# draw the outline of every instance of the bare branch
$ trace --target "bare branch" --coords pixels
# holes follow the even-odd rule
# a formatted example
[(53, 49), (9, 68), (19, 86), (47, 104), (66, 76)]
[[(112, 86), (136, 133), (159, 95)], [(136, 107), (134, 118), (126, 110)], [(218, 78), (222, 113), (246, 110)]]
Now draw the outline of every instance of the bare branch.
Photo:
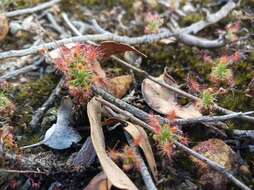
[(0, 77), (0, 81), (7, 80), (15, 77), (22, 74), (27, 73), (31, 71), (37, 70), (38, 69), (40, 64), (42, 63), (44, 59), (39, 59), (39, 60), (34, 63), (34, 64), (26, 66), (22, 68), (12, 71), (11, 71)]
[(25, 14), (29, 14), (45, 9), (50, 7), (60, 2), (62, 0), (51, 0), (53, 1), (46, 2), (33, 7), (24, 9), (18, 10), (13, 11), (4, 13), (4, 14), (6, 17), (10, 17), (19, 16)]
[(161, 39), (170, 37), (174, 35), (170, 32), (161, 32), (163, 33), (155, 34), (145, 35), (138, 37), (133, 37), (121, 36), (114, 34), (103, 34), (85, 35), (67, 38), (66, 39), (58, 40), (54, 42), (46, 43), (42, 45), (36, 46), (34, 46), (30, 48), (19, 50), (12, 50), (0, 53), (0, 59), (8, 58), (10, 57), (23, 56), (36, 53), (45, 48), (49, 50), (57, 48), (62, 45), (70, 43), (81, 42), (89, 41), (90, 40), (95, 42), (98, 41), (103, 41), (110, 40), (123, 43), (134, 44), (149, 43), (157, 41)]
[(24, 174), (29, 173), (42, 174), (46, 174), (43, 172), (31, 170), (16, 170), (8, 169), (0, 168), (0, 172), (11, 173), (19, 173)]

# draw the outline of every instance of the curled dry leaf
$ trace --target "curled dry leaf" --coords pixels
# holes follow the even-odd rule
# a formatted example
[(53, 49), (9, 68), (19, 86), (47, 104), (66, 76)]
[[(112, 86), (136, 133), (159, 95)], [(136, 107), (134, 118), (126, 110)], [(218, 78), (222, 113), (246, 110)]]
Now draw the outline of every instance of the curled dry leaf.
[(145, 55), (144, 54), (133, 47), (127, 44), (114, 42), (112, 41), (104, 41), (106, 42), (102, 42), (98, 47), (101, 52), (102, 52), (103, 56), (104, 57), (106, 58), (111, 56), (111, 55), (123, 53), (127, 51), (132, 51), (137, 53), (145, 57), (147, 56)]
[[(185, 106), (182, 106), (177, 103), (176, 97), (175, 93), (150, 80), (148, 79), (144, 79), (142, 83), (142, 93), (145, 100), (148, 105), (154, 110), (160, 113), (165, 115), (170, 113), (175, 112), (177, 117), (186, 119), (189, 118), (199, 117), (203, 115), (199, 112), (199, 111), (193, 104), (189, 104)], [(157, 80), (170, 85), (177, 88), (178, 86), (170, 75), (164, 74), (157, 78)]]
[(148, 137), (144, 129), (140, 127), (129, 122), (126, 123), (129, 124), (125, 127), (124, 128), (125, 131), (131, 135), (134, 140), (137, 139), (140, 141), (138, 145), (142, 149), (148, 163), (150, 169), (153, 175), (155, 180), (157, 181), (158, 180), (157, 175), (158, 177), (158, 173), (155, 160), (154, 157), (151, 146), (149, 142)]
[(77, 143), (81, 140), (81, 136), (79, 134), (74, 128), (70, 127), (70, 120), (72, 112), (72, 102), (70, 98), (64, 98), (58, 111), (56, 124), (53, 124), (53, 126), (47, 130), (45, 136), (43, 140), (35, 144), (30, 145), (22, 147), (20, 148), (23, 149), (33, 147), (44, 144), (45, 145), (51, 148), (56, 149), (66, 149), (70, 147), (73, 143)]
[(7, 17), (3, 15), (0, 15), (0, 41), (4, 39), (8, 33), (9, 29), (9, 26)]
[(118, 188), (123, 189), (133, 190), (137, 190), (137, 188), (133, 183), (121, 169), (110, 159), (106, 152), (103, 132), (101, 128), (101, 104), (94, 98), (88, 103), (87, 107), (87, 111), (91, 129), (91, 136), (93, 144), (95, 150), (101, 165), (108, 179), (112, 184)]
[(122, 98), (128, 91), (133, 81), (133, 79), (131, 75), (124, 75), (116, 77), (115, 77), (111, 79), (110, 78), (109, 85), (109, 90), (111, 93), (113, 95), (118, 98)]
[[(103, 42), (98, 46), (97, 47), (99, 51), (101, 54), (100, 56), (103, 58), (107, 58), (115, 54), (126, 53), (124, 52), (130, 51), (138, 53), (138, 54), (143, 56), (145, 57), (147, 56), (133, 47), (127, 44), (119, 43), (111, 41), (107, 41)], [(60, 58), (62, 55), (61, 48), (57, 48), (57, 49), (50, 51), (49, 54), (50, 58), (55, 59)], [(69, 49), (77, 45), (79, 43), (68, 43), (61, 47), (64, 47)]]
[(107, 179), (107, 177), (104, 172), (101, 172), (95, 176), (90, 182), (83, 190), (110, 190), (112, 185)]
[[(205, 156), (209, 159), (223, 166), (227, 170), (237, 170), (238, 166), (236, 153), (226, 144), (221, 140), (219, 139), (209, 139), (209, 140), (201, 142), (197, 145), (193, 147), (193, 150)], [(191, 156), (190, 158), (197, 167), (199, 176), (200, 183), (204, 186), (204, 189), (216, 189), (220, 190), (224, 189), (228, 182), (228, 180), (221, 174), (212, 169), (206, 164), (198, 159)]]

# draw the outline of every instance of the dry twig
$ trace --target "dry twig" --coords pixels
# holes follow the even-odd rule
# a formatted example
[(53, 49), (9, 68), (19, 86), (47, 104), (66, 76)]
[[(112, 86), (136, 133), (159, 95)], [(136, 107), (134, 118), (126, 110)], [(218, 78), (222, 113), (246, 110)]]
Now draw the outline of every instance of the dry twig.
[(33, 7), (17, 10), (9, 12), (4, 13), (5, 16), (8, 17), (21, 16), (19, 15), (29, 14), (45, 9), (50, 7), (60, 2), (62, 0), (51, 0), (51, 1), (43, 3)]

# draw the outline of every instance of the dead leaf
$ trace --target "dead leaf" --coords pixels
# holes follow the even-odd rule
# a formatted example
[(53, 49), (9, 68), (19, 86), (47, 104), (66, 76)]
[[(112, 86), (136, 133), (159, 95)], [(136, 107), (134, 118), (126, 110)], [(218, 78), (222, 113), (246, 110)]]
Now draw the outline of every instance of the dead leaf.
[(107, 177), (104, 172), (101, 172), (95, 176), (90, 182), (83, 190), (110, 190), (112, 185), (107, 179)]
[(102, 53), (104, 58), (110, 57), (111, 55), (123, 53), (127, 51), (132, 51), (137, 53), (145, 57), (147, 56), (145, 55), (144, 54), (133, 47), (127, 44), (114, 42), (112, 41), (105, 41), (100, 44), (98, 48), (99, 48)]
[(137, 190), (137, 188), (133, 183), (121, 169), (109, 158), (106, 152), (103, 132), (101, 128), (101, 104), (94, 98), (88, 103), (87, 107), (87, 111), (91, 129), (91, 136), (93, 144), (95, 150), (101, 165), (109, 181), (115, 186), (121, 189), (124, 189)]
[(43, 144), (51, 148), (56, 149), (66, 149), (70, 147), (73, 143), (77, 143), (81, 140), (81, 136), (79, 134), (74, 128), (70, 127), (70, 120), (72, 112), (72, 102), (70, 98), (64, 98), (58, 111), (56, 124), (53, 124), (53, 126), (47, 130), (45, 136), (43, 140), (35, 144), (30, 145), (22, 147), (20, 148), (23, 149), (38, 146)]
[[(166, 115), (174, 111), (175, 112), (177, 117), (185, 119), (190, 118), (199, 117), (203, 115), (199, 112), (199, 111), (193, 104), (189, 104), (185, 106), (182, 106), (177, 103), (176, 97), (175, 93), (150, 80), (148, 79), (144, 79), (142, 83), (142, 93), (145, 100), (148, 105), (154, 110), (162, 114)], [(177, 88), (178, 86), (174, 81), (172, 77), (168, 75), (164, 74), (159, 77), (156, 79), (164, 83), (166, 82), (168, 84), (172, 86)]]
[[(142, 149), (147, 161), (150, 168), (150, 170), (151, 170), (155, 180), (157, 181), (158, 180), (157, 175), (158, 177), (158, 173), (155, 160), (154, 157), (151, 146), (149, 142), (148, 137), (144, 129), (129, 122), (125, 122), (128, 124), (125, 128), (124, 126), (124, 130), (128, 132), (132, 137), (134, 139), (140, 138), (141, 141), (140, 141), (139, 145), (141, 149)], [(140, 137), (141, 135), (141, 139)]]
[(109, 85), (109, 90), (111, 93), (113, 95), (118, 98), (122, 98), (128, 91), (133, 81), (133, 79), (131, 75), (124, 75), (116, 77), (115, 77), (111, 79), (110, 78)]
[(4, 39), (8, 33), (9, 29), (9, 26), (7, 17), (3, 15), (0, 15), (0, 41)]

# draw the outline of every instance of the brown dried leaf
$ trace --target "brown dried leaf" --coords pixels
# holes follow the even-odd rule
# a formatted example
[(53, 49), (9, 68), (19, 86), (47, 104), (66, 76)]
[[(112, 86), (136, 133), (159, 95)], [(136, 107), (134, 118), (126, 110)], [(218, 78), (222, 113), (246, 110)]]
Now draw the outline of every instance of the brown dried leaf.
[(111, 55), (123, 53), (127, 51), (133, 51), (145, 57), (147, 56), (145, 55), (144, 54), (133, 47), (127, 44), (114, 42), (112, 41), (104, 41), (106, 42), (102, 42), (99, 46), (100, 47), (98, 47), (103, 54), (103, 58), (104, 57), (106, 58), (111, 56)]
[(109, 158), (106, 152), (103, 132), (101, 128), (101, 104), (94, 98), (88, 103), (87, 107), (87, 111), (91, 129), (91, 136), (93, 144), (95, 150), (101, 165), (109, 181), (115, 186), (121, 189), (124, 189), (137, 190), (137, 188), (133, 183), (121, 169)]
[(110, 190), (112, 185), (107, 179), (107, 177), (104, 172), (101, 172), (95, 176), (90, 182), (83, 190)]
[[(177, 117), (184, 118), (184, 119), (203, 116), (202, 115), (196, 107), (192, 104), (191, 104), (184, 106), (178, 105), (176, 98), (175, 93), (148, 79), (144, 79), (142, 83), (142, 93), (145, 100), (148, 105), (154, 110), (162, 114), (168, 114), (174, 111), (175, 112)], [(173, 78), (165, 74), (157, 78), (157, 80), (159, 80), (165, 84), (165, 80), (169, 85), (176, 87), (178, 87), (176, 83), (174, 82)]]
[(155, 160), (154, 157), (151, 146), (149, 142), (148, 137), (144, 129), (140, 127), (129, 122), (127, 122), (127, 127), (124, 127), (124, 130), (128, 132), (132, 137), (134, 139), (136, 139), (140, 138), (140, 142), (139, 145), (140, 147), (143, 151), (149, 166), (150, 170), (151, 170), (155, 180), (157, 181), (158, 180), (157, 175), (158, 177), (158, 173)]
[(0, 15), (0, 41), (4, 39), (8, 33), (9, 29), (9, 26), (7, 17), (3, 15)]
[(116, 77), (115, 77), (111, 79), (110, 78), (109, 85), (109, 90), (111, 93), (113, 95), (118, 98), (122, 98), (128, 91), (133, 81), (133, 79), (131, 75), (124, 75)]

